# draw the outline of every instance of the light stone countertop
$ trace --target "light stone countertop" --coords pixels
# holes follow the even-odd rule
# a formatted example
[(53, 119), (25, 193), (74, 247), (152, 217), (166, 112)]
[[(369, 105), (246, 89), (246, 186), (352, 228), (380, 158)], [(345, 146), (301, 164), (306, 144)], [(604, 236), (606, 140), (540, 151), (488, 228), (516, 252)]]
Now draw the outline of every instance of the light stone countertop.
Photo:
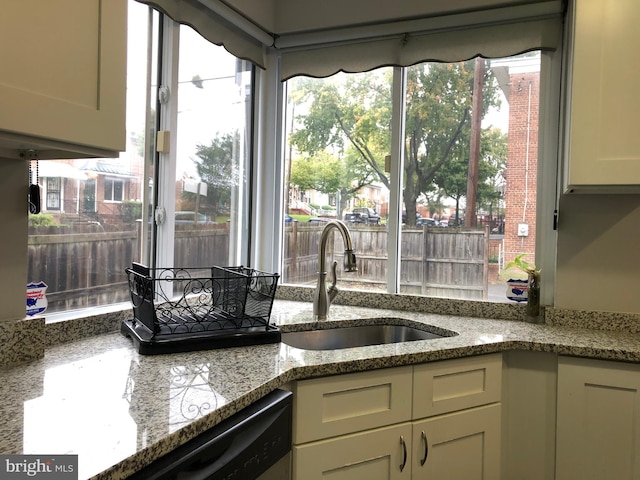
[[(389, 318), (400, 318), (399, 322), (407, 324), (419, 323), (457, 332), (456, 337), (329, 351), (300, 350), (280, 343), (265, 345), (162, 355), (139, 355), (130, 340), (118, 333), (106, 333), (46, 347), (44, 358), (10, 368), (0, 369), (0, 393), (3, 403), (0, 427), (0, 452), (4, 454), (79, 454), (79, 478), (112, 479), (124, 478), (273, 390), (291, 381), (317, 376), (389, 367), (510, 350), (528, 350), (640, 363), (640, 336), (636, 333), (558, 326), (474, 317), (421, 313), (356, 306), (333, 305), (329, 321), (349, 325), (367, 319), (374, 323)], [(276, 299), (271, 318), (284, 331), (313, 327), (310, 303)]]

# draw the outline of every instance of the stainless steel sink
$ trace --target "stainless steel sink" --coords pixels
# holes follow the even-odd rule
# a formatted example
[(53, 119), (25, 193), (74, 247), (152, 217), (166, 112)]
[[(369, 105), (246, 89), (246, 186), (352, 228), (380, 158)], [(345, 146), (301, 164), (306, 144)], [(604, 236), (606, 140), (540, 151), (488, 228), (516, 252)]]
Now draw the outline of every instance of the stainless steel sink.
[(371, 325), (362, 325), (346, 327), (326, 328), (313, 330), (282, 333), (282, 342), (293, 347), (308, 350), (327, 350), (406, 342), (441, 338), (458, 335), (454, 332), (441, 330), (437, 333), (404, 325), (382, 324), (375, 324)]

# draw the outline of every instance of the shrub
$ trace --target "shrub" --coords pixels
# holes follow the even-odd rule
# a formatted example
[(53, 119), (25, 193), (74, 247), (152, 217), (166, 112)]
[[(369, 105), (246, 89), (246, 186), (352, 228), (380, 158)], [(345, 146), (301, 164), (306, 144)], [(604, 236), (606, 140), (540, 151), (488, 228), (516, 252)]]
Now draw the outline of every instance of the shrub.
[(122, 219), (123, 223), (135, 223), (137, 219), (140, 219), (142, 215), (142, 206), (141, 202), (128, 200), (124, 200), (121, 206), (121, 211)]
[(51, 226), (55, 224), (53, 216), (49, 214), (42, 213), (38, 214), (33, 214), (29, 215), (29, 226), (37, 227), (40, 226)]

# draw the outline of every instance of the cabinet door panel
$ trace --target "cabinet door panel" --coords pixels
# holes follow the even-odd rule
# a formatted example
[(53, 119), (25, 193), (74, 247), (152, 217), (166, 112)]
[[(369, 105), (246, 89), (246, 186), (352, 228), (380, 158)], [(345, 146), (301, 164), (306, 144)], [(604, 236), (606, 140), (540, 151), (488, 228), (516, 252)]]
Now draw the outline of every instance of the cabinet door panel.
[[(411, 425), (406, 423), (389, 427), (385, 427), (365, 432), (310, 443), (300, 446), (295, 446), (293, 450), (293, 480), (353, 480), (357, 479), (376, 480), (399, 480), (411, 478)], [(405, 443), (405, 448), (402, 444), (401, 437)], [(400, 465), (405, 464), (401, 472)]]
[(414, 423), (413, 432), (413, 479), (446, 480), (498, 480), (500, 476), (501, 418), (501, 408), (500, 403), (440, 416)]
[(640, 382), (640, 366), (593, 360), (568, 358), (559, 359), (558, 374), (558, 405), (556, 480), (613, 478), (617, 480), (640, 479)]
[(637, 89), (637, 79), (640, 74), (640, 65), (636, 60), (638, 56), (640, 13), (640, 3), (636, 0), (580, 0), (575, 2), (575, 33), (572, 68), (570, 120), (570, 138), (568, 186), (593, 185), (640, 185), (640, 136), (638, 132), (637, 114), (640, 109), (640, 94)]
[[(0, 141), (9, 142), (7, 135), (17, 135), (17, 145), (26, 138), (37, 144), (37, 139), (68, 144), (116, 151), (125, 149), (125, 127), (127, 8), (126, 0), (58, 0), (54, 1), (22, 0), (5, 5), (0, 21), (0, 41), (13, 47), (0, 49), (0, 97), (3, 107), (0, 111)], [(24, 147), (30, 146), (26, 139)]]
[(502, 369), (502, 358), (500, 354), (493, 354), (467, 358), (422, 364), (414, 367), (413, 400), (413, 419), (422, 418), (481, 405), (500, 401), (501, 393)]

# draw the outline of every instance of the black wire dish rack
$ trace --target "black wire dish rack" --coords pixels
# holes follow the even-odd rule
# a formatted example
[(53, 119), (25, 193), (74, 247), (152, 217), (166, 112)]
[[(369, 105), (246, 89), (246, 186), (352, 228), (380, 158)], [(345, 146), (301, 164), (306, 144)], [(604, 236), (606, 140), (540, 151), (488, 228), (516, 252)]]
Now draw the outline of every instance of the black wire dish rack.
[(134, 262), (131, 267), (126, 269), (133, 311), (133, 318), (122, 321), (121, 332), (131, 338), (140, 354), (159, 354), (280, 342), (281, 336), (279, 329), (269, 321), (279, 275), (266, 273), (245, 267), (169, 268), (152, 268)]

